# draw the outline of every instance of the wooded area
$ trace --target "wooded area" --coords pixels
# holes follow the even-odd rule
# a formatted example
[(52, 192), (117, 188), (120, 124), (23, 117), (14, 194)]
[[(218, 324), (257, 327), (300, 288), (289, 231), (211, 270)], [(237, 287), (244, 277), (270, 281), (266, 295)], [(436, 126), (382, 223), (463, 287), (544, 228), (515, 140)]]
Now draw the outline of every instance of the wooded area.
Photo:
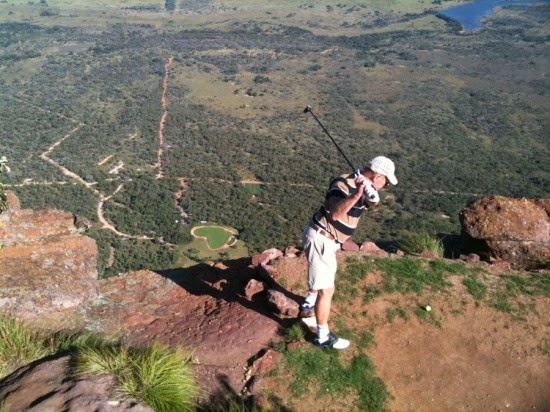
[[(90, 233), (100, 244), (102, 275), (139, 268), (164, 269), (174, 264), (173, 245), (188, 242), (192, 225), (204, 220), (234, 227), (251, 251), (300, 243), (301, 230), (322, 200), (329, 179), (348, 170), (345, 161), (315, 123), (301, 110), (310, 103), (354, 164), (364, 165), (369, 158), (382, 153), (396, 161), (399, 185), (385, 193), (384, 205), (366, 215), (354, 240), (396, 240), (409, 231), (458, 232), (458, 211), (471, 199), (486, 194), (548, 198), (550, 191), (548, 157), (548, 38), (541, 30), (548, 15), (548, 6), (518, 9), (495, 17), (485, 30), (464, 35), (457, 32), (456, 24), (441, 22), (422, 29), (411, 29), (417, 21), (435, 17), (433, 12), (392, 16), (395, 29), (354, 36), (325, 36), (281, 23), (236, 22), (230, 31), (213, 29), (166, 31), (148, 25), (118, 24), (99, 30), (83, 27), (44, 27), (27, 23), (0, 24), (0, 154), (7, 157), (13, 173), (2, 181), (18, 194), (25, 208), (62, 208), (88, 217), (95, 224)], [(171, 56), (174, 60), (168, 72), (167, 105), (161, 169), (164, 177), (158, 178), (157, 161), (165, 66)], [(101, 196), (112, 196), (104, 205), (104, 216), (119, 231), (153, 240), (124, 239), (100, 226), (96, 209)], [(82, 185), (43, 157), (80, 176), (90, 187)], [(261, 190), (250, 191), (241, 181), (262, 181)], [(178, 201), (179, 177), (187, 182)], [(113, 265), (107, 264), (112, 248), (116, 251)], [(375, 27), (374, 20), (365, 20), (365, 29)]]

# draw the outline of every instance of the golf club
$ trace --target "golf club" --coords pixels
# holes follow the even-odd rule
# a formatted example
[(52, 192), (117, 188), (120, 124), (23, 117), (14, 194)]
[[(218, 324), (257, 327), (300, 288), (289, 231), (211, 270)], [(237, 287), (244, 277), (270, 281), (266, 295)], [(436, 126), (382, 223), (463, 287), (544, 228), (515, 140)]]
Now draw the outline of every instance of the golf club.
[(312, 108), (309, 104), (304, 110), (304, 113), (310, 113), (328, 136), (342, 155), (352, 169), (354, 173), (357, 177), (359, 173), (359, 169), (356, 169), (350, 161), (342, 150), (335, 141), (328, 131), (313, 112)]

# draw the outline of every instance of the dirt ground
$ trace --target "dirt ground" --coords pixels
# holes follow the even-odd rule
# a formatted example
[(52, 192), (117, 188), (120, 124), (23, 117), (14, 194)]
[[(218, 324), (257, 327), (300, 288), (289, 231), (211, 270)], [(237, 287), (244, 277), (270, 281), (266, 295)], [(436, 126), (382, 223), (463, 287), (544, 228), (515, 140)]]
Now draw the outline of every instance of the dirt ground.
[[(371, 330), (374, 337), (374, 343), (364, 351), (374, 361), (377, 375), (384, 381), (390, 394), (387, 410), (393, 411), (550, 411), (550, 395), (549, 328), (550, 300), (543, 296), (521, 298), (527, 309), (519, 317), (509, 313), (499, 312), (484, 302), (476, 302), (464, 287), (460, 276), (454, 276), (450, 293), (425, 293), (421, 296), (415, 295), (386, 294), (376, 298), (366, 305), (360, 304), (342, 307), (336, 302), (333, 308), (333, 318), (345, 319), (346, 326), (356, 330)], [(299, 399), (293, 398), (284, 379), (268, 378), (263, 387), (285, 400), (283, 404), (292, 410), (327, 411), (353, 410), (353, 399), (335, 400), (329, 395), (320, 397), (315, 387), (310, 388), (309, 394)], [(277, 275), (299, 288), (305, 282), (298, 274), (305, 274), (304, 262), (298, 259), (285, 261), (277, 267)], [(428, 302), (433, 309), (430, 314), (431, 322), (414, 315), (414, 311)], [(410, 314), (406, 320), (398, 316), (388, 321), (387, 312), (391, 308), (401, 308)], [(341, 355), (345, 358), (358, 354), (362, 351), (352, 342), (352, 348)], [(491, 276), (497, 281), (502, 271), (491, 268)], [(378, 283), (377, 275), (372, 274), (368, 280), (373, 283)]]

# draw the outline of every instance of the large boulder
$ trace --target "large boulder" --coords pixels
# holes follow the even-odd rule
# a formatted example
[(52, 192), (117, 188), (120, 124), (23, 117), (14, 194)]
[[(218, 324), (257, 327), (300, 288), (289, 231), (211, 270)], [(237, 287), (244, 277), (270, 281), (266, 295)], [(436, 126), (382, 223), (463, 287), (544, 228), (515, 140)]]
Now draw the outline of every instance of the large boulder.
[(69, 212), (54, 210), (37, 211), (20, 209), (16, 198), (9, 196), (9, 210), (0, 215), (0, 312), (40, 326), (45, 329), (55, 330), (80, 327), (77, 311), (80, 307), (96, 298), (99, 292), (97, 265), (98, 250), (94, 240), (81, 234), (79, 229), (75, 226), (76, 216)]
[(478, 252), (483, 253), (494, 259), (506, 260), (515, 268), (526, 268), (533, 267), (550, 258), (550, 219), (548, 214), (550, 199), (531, 200), (527, 199), (516, 199), (499, 196), (488, 196), (476, 200), (465, 207), (459, 214), (463, 232), (471, 238), (478, 241)]

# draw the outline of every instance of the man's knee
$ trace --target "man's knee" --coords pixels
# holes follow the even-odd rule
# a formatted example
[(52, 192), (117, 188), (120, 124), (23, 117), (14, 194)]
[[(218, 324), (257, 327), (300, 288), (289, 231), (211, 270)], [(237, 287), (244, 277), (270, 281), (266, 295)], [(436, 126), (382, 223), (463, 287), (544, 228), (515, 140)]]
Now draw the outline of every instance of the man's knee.
[(335, 288), (333, 287), (330, 288), (320, 289), (318, 293), (320, 298), (324, 298), (327, 299), (332, 298), (333, 294), (334, 294)]

